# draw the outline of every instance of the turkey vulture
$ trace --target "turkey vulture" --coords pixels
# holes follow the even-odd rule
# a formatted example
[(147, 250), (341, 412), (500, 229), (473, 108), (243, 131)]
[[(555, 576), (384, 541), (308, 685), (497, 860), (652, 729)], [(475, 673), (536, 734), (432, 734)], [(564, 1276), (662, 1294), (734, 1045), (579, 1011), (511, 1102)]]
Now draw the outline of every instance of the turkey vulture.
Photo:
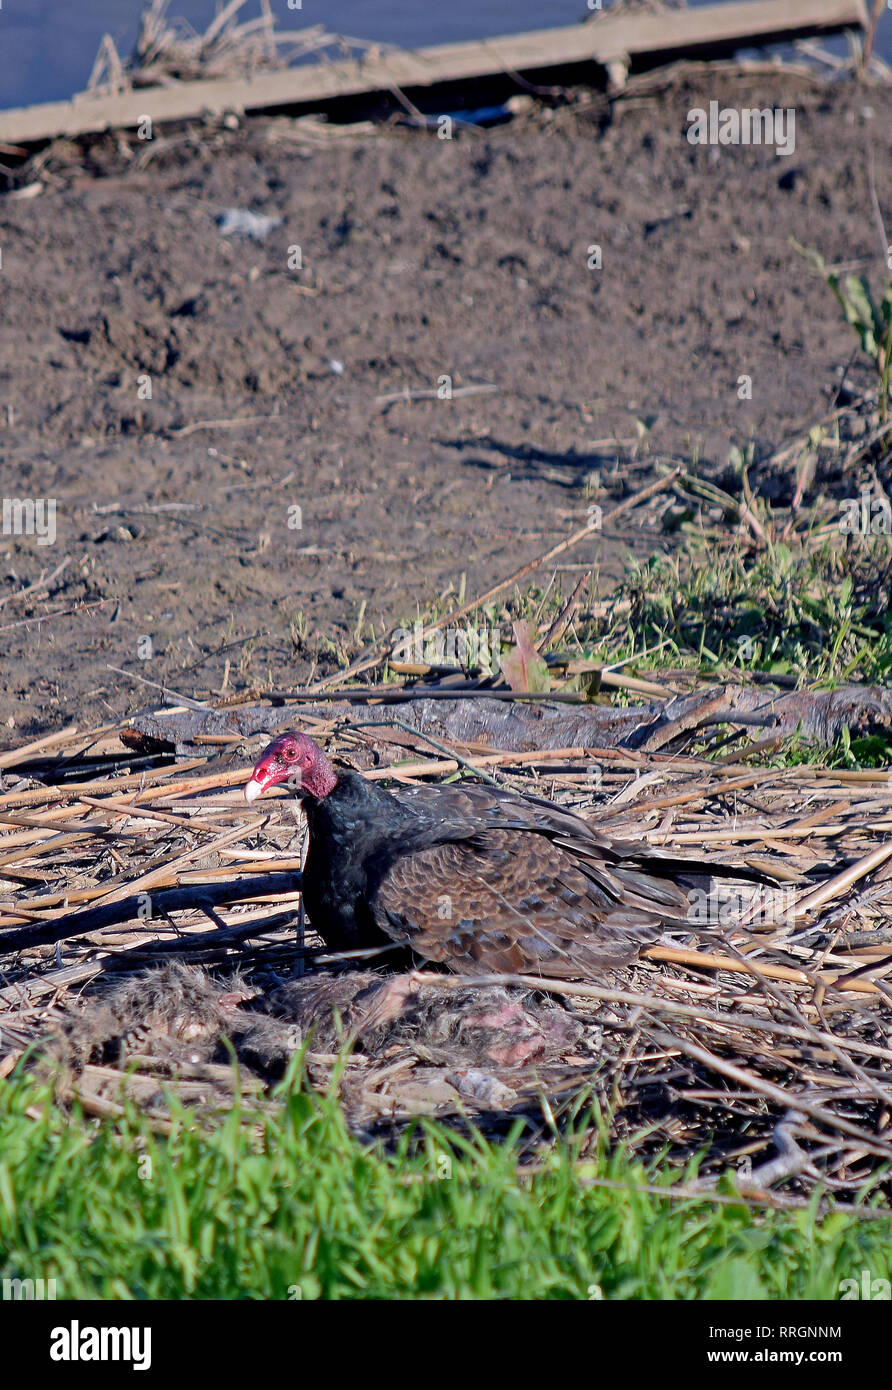
[[(303, 898), (311, 922), (331, 950), (343, 950), (395, 942), (463, 974), (522, 973), (569, 979), (627, 963), (667, 928), (688, 928), (689, 885), (707, 882), (716, 867), (675, 857), (642, 843), (607, 838), (577, 815), (543, 799), (478, 784), (422, 785), (390, 791), (350, 770), (335, 769), (320, 748), (304, 733), (282, 733), (265, 749), (244, 789), (249, 803), (278, 782), (290, 785), (307, 815), (310, 839), (303, 877)], [(721, 875), (767, 881), (756, 871), (719, 866)]]

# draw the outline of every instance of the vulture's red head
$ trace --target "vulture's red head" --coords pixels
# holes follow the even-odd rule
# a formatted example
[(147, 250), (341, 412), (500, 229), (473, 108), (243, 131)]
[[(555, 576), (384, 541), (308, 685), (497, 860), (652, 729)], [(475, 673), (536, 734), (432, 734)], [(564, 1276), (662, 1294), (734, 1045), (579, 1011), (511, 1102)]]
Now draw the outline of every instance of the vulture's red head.
[(252, 802), (276, 784), (285, 782), (293, 789), (321, 800), (332, 791), (337, 780), (333, 767), (320, 748), (307, 735), (289, 732), (279, 736), (268, 745), (255, 766), (251, 777), (244, 789), (245, 800)]

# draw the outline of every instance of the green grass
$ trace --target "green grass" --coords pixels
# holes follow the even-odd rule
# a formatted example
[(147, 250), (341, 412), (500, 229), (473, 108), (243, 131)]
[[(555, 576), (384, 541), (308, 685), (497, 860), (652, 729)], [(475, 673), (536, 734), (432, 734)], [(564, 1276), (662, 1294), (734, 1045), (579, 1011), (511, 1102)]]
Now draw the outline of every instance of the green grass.
[(587, 1186), (575, 1158), (579, 1139), (556, 1141), (543, 1172), (519, 1177), (517, 1144), (457, 1136), (428, 1123), (406, 1136), (394, 1152), (358, 1143), (347, 1131), (336, 1102), (303, 1090), (297, 1070), (280, 1088), (279, 1104), (253, 1123), (237, 1111), (212, 1123), (176, 1113), (170, 1137), (154, 1135), (138, 1111), (100, 1122), (59, 1110), (45, 1084), (17, 1075), (0, 1087), (0, 1278), (55, 1278), (57, 1298), (128, 1298), (673, 1299), (740, 1298), (835, 1299), (843, 1278), (890, 1277), (890, 1224), (837, 1212), (816, 1220), (814, 1212), (755, 1212), (742, 1206), (663, 1198), (632, 1189), (644, 1182), (664, 1184), (690, 1176), (616, 1152), (589, 1158), (583, 1170), (629, 1184), (622, 1192)]
[[(679, 554), (657, 551), (644, 561), (629, 559), (625, 576), (609, 599), (605, 616), (577, 618), (556, 644), (560, 652), (609, 666), (627, 663), (642, 673), (673, 667), (729, 680), (753, 673), (787, 677), (800, 684), (836, 686), (850, 681), (884, 684), (892, 680), (892, 538), (886, 535), (846, 537), (841, 534), (814, 544), (807, 535), (787, 544), (774, 541), (762, 551), (712, 545), (697, 529), (691, 529)], [(500, 630), (505, 651), (512, 642), (511, 627), (517, 619), (534, 622), (542, 634), (564, 607), (567, 596), (558, 580), (544, 588), (533, 584), (477, 609), (459, 625), (464, 632)], [(429, 623), (447, 611), (452, 598), (431, 603), (419, 617)], [(432, 638), (427, 660), (438, 660)], [(581, 603), (583, 614), (594, 596), (591, 592)]]
[(608, 644), (621, 655), (654, 648), (653, 665), (692, 664), (705, 673), (761, 672), (792, 677), (810, 684), (834, 684), (856, 681), (884, 683), (892, 676), (892, 616), (889, 597), (892, 584), (892, 548), (888, 537), (876, 537), (855, 545), (825, 544), (816, 549), (775, 545), (753, 557), (733, 549), (712, 559), (696, 545), (681, 559), (654, 555), (646, 563), (633, 565), (617, 592), (617, 603), (625, 599), (623, 619), (609, 633)]

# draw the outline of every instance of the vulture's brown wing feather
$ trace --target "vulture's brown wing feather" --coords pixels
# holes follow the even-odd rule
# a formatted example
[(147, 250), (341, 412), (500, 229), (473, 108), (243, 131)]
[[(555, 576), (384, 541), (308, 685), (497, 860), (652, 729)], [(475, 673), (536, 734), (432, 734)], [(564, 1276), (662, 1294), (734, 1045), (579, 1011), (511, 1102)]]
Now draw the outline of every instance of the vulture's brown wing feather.
[[(649, 876), (664, 877), (668, 881), (678, 875), (718, 875), (761, 883), (772, 883), (771, 878), (757, 870), (681, 857), (646, 843), (620, 839), (600, 833), (590, 820), (544, 799), (499, 788), (463, 783), (398, 789), (390, 794), (400, 805), (410, 809), (419, 822), (428, 824), (435, 840), (466, 837), (479, 830), (514, 829), (534, 831), (568, 850), (574, 859), (589, 859), (598, 864), (629, 865), (630, 870), (645, 869)], [(670, 900), (676, 900), (669, 884)]]
[(409, 944), (422, 956), (464, 973), (519, 972), (562, 978), (583, 976), (592, 969), (621, 965), (629, 961), (668, 924), (681, 925), (685, 917), (687, 897), (676, 885), (597, 860), (595, 845), (587, 842), (585, 857), (542, 834), (519, 829), (486, 830), (472, 840), (453, 840), (398, 856), (384, 872), (369, 903), (378, 926), (391, 937)]

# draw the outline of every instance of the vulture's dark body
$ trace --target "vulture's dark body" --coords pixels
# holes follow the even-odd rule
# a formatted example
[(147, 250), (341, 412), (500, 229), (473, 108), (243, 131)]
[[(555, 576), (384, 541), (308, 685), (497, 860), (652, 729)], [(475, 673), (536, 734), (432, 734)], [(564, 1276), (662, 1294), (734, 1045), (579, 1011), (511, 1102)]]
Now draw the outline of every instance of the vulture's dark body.
[[(418, 955), (464, 973), (513, 972), (568, 978), (630, 961), (667, 926), (685, 926), (688, 898), (678, 879), (710, 874), (708, 865), (680, 861), (642, 844), (611, 840), (597, 833), (585, 820), (546, 801), (476, 785), (425, 786), (389, 792), (351, 772), (343, 772), (333, 790), (321, 800), (303, 796), (311, 839), (304, 872), (304, 899), (310, 922), (333, 951), (395, 941), (410, 946)], [(759, 877), (744, 870), (721, 869), (732, 876)]]

